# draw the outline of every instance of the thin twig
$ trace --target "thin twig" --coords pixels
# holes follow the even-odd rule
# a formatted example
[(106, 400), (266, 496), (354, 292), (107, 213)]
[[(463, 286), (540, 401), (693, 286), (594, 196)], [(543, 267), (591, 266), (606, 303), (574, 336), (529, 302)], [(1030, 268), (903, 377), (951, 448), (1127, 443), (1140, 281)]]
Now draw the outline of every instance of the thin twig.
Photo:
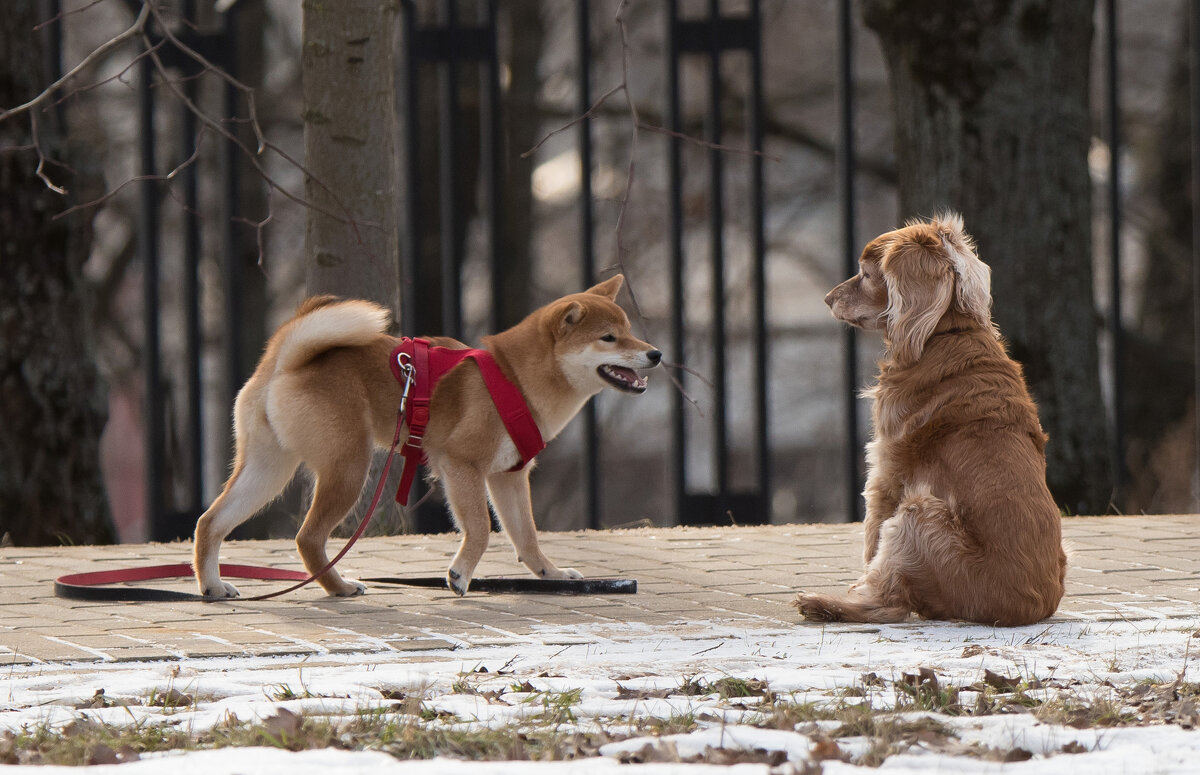
[[(166, 76), (167, 69), (156, 52), (149, 52), (155, 68), (164, 78), (164, 82), (179, 101), (201, 121), (241, 150), (260, 177), (268, 186), (289, 200), (306, 208), (346, 224), (352, 229), (359, 244), (366, 247), (359, 226), (379, 228), (378, 223), (356, 219), (335, 193), (311, 174), (305, 166), (295, 160), (281, 149), (262, 139), (263, 135), (254, 118), (256, 137), (260, 138), (261, 148), (271, 150), (290, 163), (308, 179), (312, 180), (327, 193), (344, 215), (336, 213), (288, 190), (266, 171), (257, 154), (252, 151), (234, 134), (225, 128), (221, 122), (213, 119), (183, 93), (176, 83)], [(151, 42), (146, 38), (145, 43), (148, 48)]]
[(223, 69), (216, 66), (201, 54), (185, 44), (172, 33), (168, 25), (164, 23), (156, 4), (148, 1), (147, 6), (153, 6), (152, 12), (159, 23), (164, 39), (168, 40), (182, 52), (186, 54), (206, 70), (215, 74), (222, 80), (234, 87), (245, 95), (251, 124), (255, 133), (257, 141), (257, 153), (262, 154), (266, 146), (266, 141), (257, 117), (257, 108), (253, 89), (232, 76)]
[(669, 137), (676, 138), (708, 150), (715, 150), (728, 153), (734, 153), (749, 156), (756, 156), (774, 162), (782, 162), (782, 157), (767, 153), (763, 151), (747, 148), (731, 146), (706, 140), (661, 126), (643, 122), (639, 124), (639, 129)]
[(548, 133), (530, 149), (520, 154), (521, 158), (527, 158), (531, 156), (548, 141), (559, 134), (566, 131), (591, 118), (604, 104), (608, 99), (626, 88), (625, 83), (621, 83), (607, 91), (590, 106), (587, 111)]
[[(135, 182), (153, 181), (162, 182), (174, 180), (180, 173), (198, 162), (205, 130), (202, 126), (198, 134), (195, 148), (191, 154), (166, 174), (158, 174), (134, 176), (122, 182), (115, 188), (94, 200), (72, 206), (52, 216), (52, 220), (60, 219), (80, 210), (94, 207), (117, 195), (122, 189)], [(191, 214), (201, 215), (195, 211), (190, 209)]]
[(82, 60), (73, 68), (29, 101), (11, 109), (0, 111), (0, 121), (31, 110), (46, 101), (60, 87), (109, 51), (128, 40), (144, 34), (146, 22), (149, 17), (152, 3), (147, 2), (142, 8), (132, 26), (100, 46)]
[(51, 181), (44, 171), (45, 163), (46, 159), (40, 145), (36, 114), (36, 112), (31, 112), (29, 118), (33, 144), (38, 160), (35, 172), (36, 176), (43, 181), (46, 186), (52, 191), (61, 195), (66, 193), (65, 189), (58, 186)]
[(40, 31), (51, 24), (61, 20), (65, 20), (69, 16), (85, 12), (96, 6), (106, 2), (106, 0), (91, 0), (93, 1), (84, 6), (66, 11), (62, 11), (50, 18), (32, 27), (34, 31)]

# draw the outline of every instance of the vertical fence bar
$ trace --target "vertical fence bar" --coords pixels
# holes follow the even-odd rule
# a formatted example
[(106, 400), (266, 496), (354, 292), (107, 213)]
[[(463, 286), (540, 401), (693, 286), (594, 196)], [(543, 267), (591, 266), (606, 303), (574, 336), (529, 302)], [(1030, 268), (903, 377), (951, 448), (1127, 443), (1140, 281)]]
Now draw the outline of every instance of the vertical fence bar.
[[(589, 287), (595, 280), (595, 254), (593, 237), (594, 225), (592, 165), (594, 160), (590, 119), (578, 123), (578, 150), (580, 162), (580, 248), (582, 287)], [(588, 401), (583, 408), (583, 424), (584, 446), (581, 457), (585, 489), (587, 527), (598, 530), (601, 526), (601, 508), (598, 465), (600, 461), (600, 444), (595, 401)], [(578, 114), (583, 116), (591, 107), (591, 89), (590, 0), (576, 0), (576, 25)]]
[(750, 55), (751, 73), (749, 123), (752, 154), (751, 159), (752, 206), (753, 292), (756, 301), (753, 324), (755, 343), (755, 389), (756, 459), (758, 468), (760, 503), (765, 512), (762, 517), (762, 522), (770, 522), (772, 510), (771, 485), (771, 466), (768, 413), (768, 343), (766, 304), (765, 260), (766, 256), (763, 145), (762, 52), (760, 0), (752, 0), (750, 14), (755, 36)]
[(485, 176), (485, 188), (488, 214), (489, 242), (489, 259), (491, 275), (491, 295), (492, 299), (489, 330), (501, 331), (503, 321), (508, 321), (504, 288), (504, 265), (501, 253), (503, 212), (503, 200), (501, 194), (503, 173), (502, 166), (504, 139), (502, 132), (501, 107), (499, 84), (499, 55), (497, 43), (496, 0), (487, 0), (484, 22), (490, 35), (490, 46), (479, 66), (482, 82), (481, 128), (482, 154), (481, 167)]
[(1109, 198), (1109, 254), (1111, 285), (1110, 290), (1110, 320), (1113, 416), (1110, 445), (1113, 475), (1113, 504), (1120, 504), (1124, 486), (1124, 391), (1123, 368), (1124, 352), (1121, 287), (1121, 260), (1120, 123), (1117, 18), (1116, 0), (1105, 0), (1106, 113), (1107, 135), (1110, 163)]
[(447, 36), (447, 56), (441, 64), (440, 116), (443, 129), (440, 163), (441, 217), (441, 254), (443, 335), (458, 338), (462, 337), (460, 270), (461, 260), (459, 247), (460, 219), (458, 211), (459, 159), (460, 138), (459, 134), (460, 116), (458, 105), (460, 63), (455, 55), (459, 28), (457, 0), (442, 0), (439, 22), (444, 26)]
[[(188, 466), (190, 477), (186, 510), (194, 519), (201, 513), (203, 506), (203, 449), (201, 355), (200, 289), (199, 280), (200, 236), (197, 162), (189, 165), (183, 172), (184, 230), (184, 252), (183, 301), (185, 313), (185, 365), (188, 402), (187, 406)], [(193, 111), (184, 107), (182, 113), (183, 154), (186, 159), (198, 152), (197, 120)], [(198, 79), (188, 77), (183, 86), (185, 96), (193, 105), (198, 102)], [(195, 0), (188, 0), (183, 5), (183, 17), (190, 22), (195, 20)]]
[[(224, 335), (227, 343), (226, 364), (227, 389), (231, 405), (247, 376), (247, 370), (241, 333), (241, 322), (243, 318), (243, 298), (240, 274), (241, 270), (237, 235), (238, 225), (235, 219), (240, 216), (241, 210), (237, 170), (239, 149), (232, 139), (222, 143), (221, 162), (221, 173), (226, 209), (222, 239), (223, 260), (222, 265), (225, 306)], [(237, 91), (232, 84), (225, 83), (223, 87), (223, 99), (225, 115), (234, 116), (237, 108)], [(230, 57), (234, 57), (235, 42), (229, 38), (227, 42)], [(234, 25), (230, 24), (230, 36)]]
[[(673, 357), (677, 363), (686, 363), (684, 328), (683, 283), (684, 262), (682, 237), (683, 227), (681, 185), (681, 152), (680, 141), (677, 134), (668, 138), (669, 209), (671, 315), (672, 326), (671, 337)], [(674, 509), (677, 521), (682, 521), (686, 492), (686, 475), (687, 445), (683, 390), (672, 390), (672, 410), (671, 417), (674, 465)], [(677, 30), (678, 0), (667, 0), (667, 117), (668, 127), (674, 134), (681, 131), (679, 83), (679, 44)], [(686, 373), (680, 372), (679, 379), (686, 382)]]
[(159, 320), (159, 213), (156, 181), (152, 179), (156, 173), (154, 103), (152, 84), (154, 68), (147, 57), (140, 62), (138, 92), (140, 139), (140, 173), (144, 178), (139, 185), (138, 247), (143, 269), (143, 316), (145, 359), (144, 382), (144, 405), (146, 517), (153, 540), (167, 540), (171, 538), (166, 520), (163, 483), (165, 448), (164, 404), (161, 389), (160, 329)]
[(1200, 0), (1190, 0), (1189, 7), (1190, 55), (1191, 172), (1192, 253), (1194, 385), (1193, 389), (1194, 435), (1193, 480), (1192, 484), (1194, 501), (1193, 512), (1200, 512)]
[[(843, 257), (846, 277), (857, 273), (857, 258), (855, 236), (855, 164), (853, 81), (853, 21), (851, 0), (838, 0), (838, 98), (839, 128), (837, 158)], [(844, 325), (843, 341), (844, 363), (843, 383), (846, 401), (844, 424), (846, 438), (845, 457), (845, 472), (848, 521), (861, 521), (858, 406), (856, 397), (858, 388), (857, 339), (855, 329)]]
[(405, 80), (404, 85), (406, 106), (403, 113), (405, 144), (406, 193), (405, 197), (406, 221), (404, 235), (401, 242), (404, 253), (400, 261), (404, 275), (401, 316), (404, 334), (410, 336), (417, 335), (419, 289), (424, 287), (425, 279), (421, 270), (422, 245), (421, 240), (421, 178), (419, 158), (420, 147), (418, 105), (419, 62), (415, 50), (417, 16), (413, 0), (404, 0), (401, 7), (403, 28), (400, 36), (404, 53)]
[[(727, 392), (725, 337), (726, 331), (723, 203), (723, 155), (717, 147), (709, 149), (710, 266), (712, 290), (712, 340), (714, 348), (714, 412), (713, 421), (715, 468), (718, 493), (724, 494), (729, 490)], [(709, 0), (710, 45), (708, 77), (708, 140), (714, 147), (722, 143), (722, 116), (721, 109), (723, 94), (720, 63), (721, 51), (716, 29), (720, 14), (720, 0)]]

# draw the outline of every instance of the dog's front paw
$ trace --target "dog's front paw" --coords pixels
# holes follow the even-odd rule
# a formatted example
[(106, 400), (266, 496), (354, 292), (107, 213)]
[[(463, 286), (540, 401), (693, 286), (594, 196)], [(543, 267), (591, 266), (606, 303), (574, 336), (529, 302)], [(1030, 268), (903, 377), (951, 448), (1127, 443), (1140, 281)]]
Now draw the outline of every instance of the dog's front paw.
[(470, 585), (470, 576), (461, 573), (452, 568), (447, 571), (447, 584), (450, 590), (460, 597), (464, 596)]
[(551, 566), (542, 570), (538, 575), (542, 578), (547, 579), (580, 579), (584, 578), (583, 574), (574, 568), (559, 568)]
[(240, 592), (235, 586), (227, 582), (218, 580), (215, 584), (202, 587), (201, 593), (204, 597), (212, 599), (227, 599), (240, 597)]

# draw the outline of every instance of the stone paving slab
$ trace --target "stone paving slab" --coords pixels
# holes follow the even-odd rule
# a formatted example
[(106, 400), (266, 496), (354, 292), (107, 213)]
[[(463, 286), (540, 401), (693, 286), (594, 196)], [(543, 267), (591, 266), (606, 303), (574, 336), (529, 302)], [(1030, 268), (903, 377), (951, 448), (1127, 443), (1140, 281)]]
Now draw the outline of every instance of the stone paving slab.
[[(363, 598), (327, 598), (316, 585), (271, 601), (124, 603), (63, 600), (53, 596), (52, 579), (67, 573), (190, 560), (189, 543), (0, 549), (0, 665), (26, 665), (47, 662), (116, 662), (205, 657), (432, 651), (468, 645), (581, 642), (588, 634), (564, 634), (563, 626), (586, 626), (582, 633), (640, 625), (671, 628), (674, 634), (701, 633), (714, 622), (765, 628), (804, 626), (789, 604), (796, 590), (839, 590), (855, 580), (861, 568), (861, 525), (794, 525), (745, 527), (663, 528), (542, 534), (544, 551), (560, 565), (575, 566), (587, 576), (637, 578), (638, 594), (605, 596), (472, 594), (458, 599), (446, 590), (374, 585)], [(1067, 595), (1053, 621), (1155, 619), (1195, 615), (1200, 609), (1200, 515), (1067, 518), (1062, 525), (1070, 554)], [(441, 575), (458, 545), (455, 535), (373, 537), (361, 540), (339, 567), (346, 577)], [(301, 568), (291, 540), (226, 542), (222, 561)], [(494, 536), (477, 576), (524, 576), (503, 536)], [(279, 582), (237, 581), (244, 595), (277, 589)], [(161, 588), (194, 591), (191, 580), (151, 582)]]

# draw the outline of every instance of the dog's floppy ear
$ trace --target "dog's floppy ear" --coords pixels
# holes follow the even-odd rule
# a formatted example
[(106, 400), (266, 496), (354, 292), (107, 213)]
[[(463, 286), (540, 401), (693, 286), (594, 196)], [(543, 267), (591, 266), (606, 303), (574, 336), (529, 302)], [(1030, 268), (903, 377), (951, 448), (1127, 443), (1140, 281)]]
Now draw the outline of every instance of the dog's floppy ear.
[(623, 275), (619, 274), (588, 289), (586, 293), (604, 296), (614, 302), (623, 284), (624, 280)]
[(938, 232), (955, 271), (957, 288), (955, 300), (957, 311), (972, 318), (985, 328), (995, 330), (991, 317), (990, 268), (978, 257), (974, 242), (965, 232), (961, 215), (951, 212), (939, 214), (931, 220), (931, 224)]
[(940, 241), (929, 233), (900, 237), (888, 247), (880, 264), (887, 289), (888, 306), (884, 313), (891, 354), (900, 363), (912, 363), (920, 358), (926, 341), (950, 306), (954, 292), (954, 272)]

